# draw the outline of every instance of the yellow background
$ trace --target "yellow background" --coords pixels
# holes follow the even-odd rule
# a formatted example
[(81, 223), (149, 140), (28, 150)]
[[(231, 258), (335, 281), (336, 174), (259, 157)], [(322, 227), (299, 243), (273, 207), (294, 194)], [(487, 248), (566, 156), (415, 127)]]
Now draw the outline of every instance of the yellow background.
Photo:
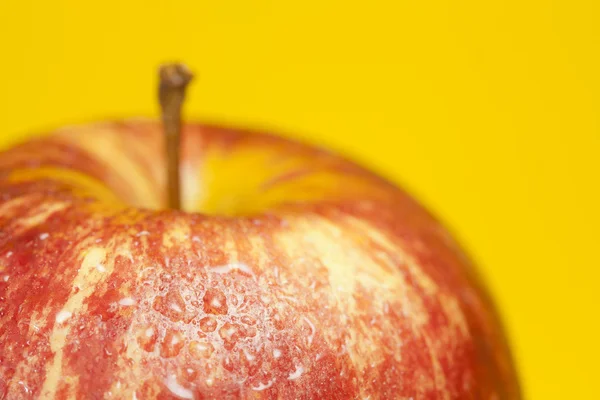
[(600, 2), (577, 0), (429, 0), (351, 1), (347, 0), (167, 1), (1, 0), (0, 5), (0, 141), (4, 146), (30, 132), (105, 117), (155, 114), (155, 66), (165, 60), (182, 59), (199, 73), (188, 103), (188, 116), (271, 129), (340, 150), (408, 187), (447, 221), (478, 261), (499, 304), (507, 325), (528, 399), (599, 399), (600, 319)]

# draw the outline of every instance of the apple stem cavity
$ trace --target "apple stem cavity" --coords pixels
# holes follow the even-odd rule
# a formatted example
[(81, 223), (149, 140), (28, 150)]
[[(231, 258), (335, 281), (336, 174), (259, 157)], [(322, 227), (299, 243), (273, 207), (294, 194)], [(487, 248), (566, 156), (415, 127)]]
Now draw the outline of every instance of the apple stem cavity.
[(163, 126), (166, 142), (167, 171), (168, 193), (168, 204), (169, 208), (179, 210), (181, 209), (180, 175), (180, 147), (181, 125), (181, 112), (187, 86), (193, 78), (191, 71), (183, 64), (174, 63), (164, 65), (159, 68), (159, 100), (162, 113)]

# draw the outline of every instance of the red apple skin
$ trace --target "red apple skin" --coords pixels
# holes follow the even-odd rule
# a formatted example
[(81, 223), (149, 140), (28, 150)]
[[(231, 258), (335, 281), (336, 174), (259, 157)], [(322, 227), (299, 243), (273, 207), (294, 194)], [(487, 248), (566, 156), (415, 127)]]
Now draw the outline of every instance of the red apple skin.
[(275, 136), (196, 124), (186, 125), (183, 135), (182, 178), (184, 212), (164, 210), (166, 195), (161, 127), (153, 121), (135, 120), (63, 129), (0, 153), (0, 399), (485, 399), (520, 399), (519, 385), (499, 319), (468, 258), (438, 221), (401, 189), (339, 156)]

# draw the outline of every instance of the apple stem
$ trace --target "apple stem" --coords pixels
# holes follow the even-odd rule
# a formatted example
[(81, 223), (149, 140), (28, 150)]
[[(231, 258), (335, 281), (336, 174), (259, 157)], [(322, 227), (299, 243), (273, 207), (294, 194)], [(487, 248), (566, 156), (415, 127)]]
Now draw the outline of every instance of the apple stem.
[(180, 161), (181, 112), (185, 96), (185, 91), (188, 84), (192, 80), (193, 76), (189, 69), (183, 64), (168, 64), (160, 67), (159, 72), (159, 100), (162, 112), (162, 119), (166, 142), (168, 194), (168, 202), (169, 208), (181, 210), (180, 175), (179, 167)]

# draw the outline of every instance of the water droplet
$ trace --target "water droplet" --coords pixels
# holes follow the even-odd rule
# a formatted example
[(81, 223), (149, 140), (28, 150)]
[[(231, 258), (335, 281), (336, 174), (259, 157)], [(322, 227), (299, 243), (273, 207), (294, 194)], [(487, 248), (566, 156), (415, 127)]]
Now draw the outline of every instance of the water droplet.
[(189, 367), (184, 367), (186, 368), (181, 369), (180, 376), (182, 376), (184, 381), (191, 382), (195, 381), (198, 376), (198, 372), (194, 369)]
[(225, 369), (231, 372), (234, 370), (234, 364), (231, 359), (230, 356), (226, 356), (223, 360), (222, 364)]
[(220, 290), (214, 289), (208, 289), (205, 294), (204, 299), (204, 311), (208, 314), (217, 314), (224, 315), (228, 313), (228, 309), (226, 296)]
[(251, 362), (255, 360), (256, 358), (256, 356), (249, 351), (250, 350), (244, 349), (243, 352), (245, 357), (248, 362)]
[(226, 322), (219, 331), (219, 336), (223, 339), (224, 343), (224, 347), (229, 350), (233, 349), (240, 337), (240, 333), (239, 332), (238, 327), (228, 322)]
[(254, 325), (256, 324), (256, 320), (254, 317), (247, 315), (245, 315), (241, 317), (241, 322), (247, 325)]
[(171, 290), (164, 296), (157, 296), (153, 303), (153, 308), (174, 322), (180, 321), (184, 318), (185, 312), (185, 303), (179, 292), (176, 290)]
[(271, 319), (275, 328), (278, 330), (282, 330), (286, 327), (285, 324), (285, 323), (279, 312), (275, 311), (274, 311), (272, 316)]
[(197, 359), (202, 359), (209, 358), (212, 354), (214, 350), (214, 346), (210, 343), (197, 341), (192, 341), (189, 346), (189, 351), (192, 356)]
[(150, 326), (143, 326), (138, 332), (137, 337), (137, 341), (140, 347), (144, 350), (148, 352), (152, 352), (156, 343), (157, 339), (157, 331), (154, 327)]
[(240, 294), (244, 293), (245, 289), (243, 285), (239, 282), (235, 282), (234, 285), (234, 289)]
[(181, 332), (174, 330), (169, 330), (165, 336), (161, 344), (160, 349), (160, 354), (163, 358), (167, 358), (174, 357), (178, 355), (185, 344), (185, 339)]
[(212, 317), (208, 316), (206, 317), (201, 319), (199, 323), (200, 328), (202, 331), (207, 333), (215, 331), (217, 326), (217, 321)]
[(255, 327), (251, 326), (241, 326), (240, 328), (240, 332), (241, 336), (246, 337), (255, 337), (257, 333), (257, 331)]

